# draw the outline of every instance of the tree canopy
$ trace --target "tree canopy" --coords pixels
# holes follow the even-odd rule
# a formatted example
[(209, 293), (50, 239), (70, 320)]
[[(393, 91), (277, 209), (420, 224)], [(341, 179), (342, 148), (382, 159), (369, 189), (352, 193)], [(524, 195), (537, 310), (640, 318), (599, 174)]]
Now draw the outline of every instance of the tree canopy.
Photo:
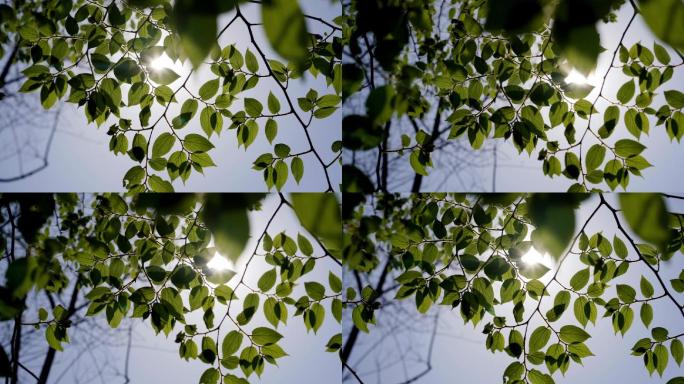
[[(264, 195), (174, 195), (142, 194), (127, 198), (118, 194), (74, 195), (9, 195), (0, 197), (4, 283), (0, 287), (0, 321), (15, 321), (10, 352), (0, 348), (0, 374), (15, 379), (19, 368), (21, 328), (32, 327), (44, 333), (50, 356), (68, 347), (72, 316), (78, 308), (87, 308), (86, 316), (101, 316), (114, 329), (126, 318), (149, 323), (156, 333), (174, 336), (181, 359), (197, 359), (208, 365), (198, 382), (244, 384), (253, 373), (261, 375), (268, 365), (274, 365), (288, 353), (277, 344), (284, 336), (277, 330), (298, 316), (308, 331), (317, 332), (326, 320), (340, 322), (342, 313), (340, 264), (341, 228), (339, 205), (332, 194), (271, 195), (279, 201), (272, 212), (258, 212), (264, 218), (257, 229), (251, 228), (247, 213), (261, 211)], [(72, 291), (70, 303), (28, 309), (27, 295), (35, 293), (57, 293)], [(301, 225), (275, 234), (270, 227), (275, 217), (291, 209)], [(208, 264), (216, 254), (231, 259), (235, 269), (214, 269)], [(330, 352), (338, 351), (341, 342), (341, 333), (320, 342)], [(47, 357), (38, 382), (46, 383), (51, 361)], [(327, 277), (325, 281), (306, 279), (313, 270)], [(244, 250), (250, 237), (255, 241), (254, 249)], [(267, 325), (254, 324), (253, 318), (264, 318)], [(198, 322), (191, 320), (193, 311), (199, 313)], [(254, 268), (265, 271), (255, 276)]]
[[(346, 24), (343, 96), (345, 107), (343, 122), (344, 163), (343, 182), (345, 191), (405, 190), (407, 185), (388, 185), (403, 172), (413, 175), (412, 192), (421, 192), (423, 178), (440, 167), (433, 159), (455, 155), (448, 150), (456, 140), (468, 143), (472, 150), (480, 150), (488, 143), (503, 141), (510, 144), (519, 154), (537, 157), (542, 173), (549, 177), (561, 176), (573, 181), (570, 192), (604, 189), (628, 188), (630, 177), (639, 175), (652, 165), (645, 156), (644, 135), (665, 135), (679, 142), (684, 134), (684, 95), (679, 84), (667, 83), (684, 63), (682, 35), (684, 31), (684, 4), (678, 0), (580, 0), (447, 1), (417, 0), (413, 1), (353, 1), (345, 3)], [(598, 56), (603, 50), (597, 25), (616, 22), (619, 9), (627, 9), (617, 36), (603, 39), (617, 41), (606, 68), (597, 74), (599, 84), (579, 84), (566, 80), (573, 70), (586, 75), (597, 69)], [(622, 44), (637, 18), (641, 18), (657, 38), (627, 46)], [(455, 168), (467, 168), (469, 164), (458, 164)], [(617, 85), (614, 92), (607, 82)]]
[[(490, 194), (472, 195), (450, 194), (376, 194), (355, 202), (355, 208), (345, 208), (343, 265), (345, 280), (343, 365), (352, 373), (351, 381), (363, 382), (350, 365), (349, 358), (356, 342), (365, 333), (374, 334), (376, 321), (403, 299), (420, 314), (425, 314), (435, 305), (445, 306), (487, 335), (485, 347), (493, 353), (506, 353), (513, 360), (502, 373), (504, 383), (553, 384), (553, 373), (563, 373), (593, 355), (590, 347), (591, 325), (601, 321), (611, 321), (614, 331), (624, 336), (638, 319), (650, 330), (650, 337), (639, 339), (627, 353), (640, 357), (648, 373), (662, 376), (668, 364), (681, 365), (684, 358), (682, 329), (668, 329), (662, 326), (652, 305), (657, 301), (667, 303), (677, 318), (684, 319), (684, 281), (682, 213), (669, 210), (667, 200), (684, 198), (651, 194), (626, 194), (615, 196), (572, 194)], [(599, 211), (606, 213), (612, 223), (598, 232), (589, 232), (587, 228)], [(553, 268), (525, 257), (532, 249), (550, 255), (555, 261)], [(584, 222), (576, 221), (582, 204), (590, 204)], [(627, 273), (643, 266), (645, 274), (635, 278)], [(580, 265), (564, 273), (571, 259)], [(676, 277), (668, 281), (663, 277), (673, 270)], [(670, 378), (669, 383), (680, 383), (684, 378)], [(604, 235), (613, 228), (616, 236)]]
[[(252, 164), (229, 165), (251, 167), (263, 174), (266, 188), (281, 190), (289, 180), (299, 183), (304, 176), (304, 159), (310, 158), (324, 177), (320, 191), (337, 189), (329, 174), (339, 167), (341, 141), (321, 143), (314, 131), (327, 124), (341, 104), (341, 36), (337, 21), (303, 13), (297, 1), (281, 0), (251, 1), (234, 0), (220, 1), (121, 1), (57, 0), (36, 2), (22, 0), (0, 5), (0, 57), (5, 59), (5, 70), (14, 64), (22, 66), (24, 79), (19, 92), (39, 92), (43, 108), (52, 108), (61, 100), (79, 105), (88, 123), (106, 126), (110, 151), (116, 155), (127, 155), (135, 164), (121, 177), (125, 188), (132, 191), (173, 192), (173, 181), (179, 179), (186, 183), (192, 173), (202, 173), (204, 168), (217, 166), (210, 156), (218, 135), (227, 130), (233, 132), (238, 145), (247, 149), (259, 136), (264, 138), (274, 147), (271, 153), (255, 154)], [(278, 132), (279, 123), (291, 120), (301, 128), (304, 142), (294, 148)], [(166, 57), (173, 63), (192, 63), (188, 73), (179, 73), (173, 68), (155, 66), (155, 59)], [(250, 20), (243, 9), (247, 7), (260, 7), (261, 20)], [(308, 79), (308, 91), (294, 91), (290, 83)], [(199, 122), (199, 132), (184, 130), (194, 120)], [(3, 71), (0, 86), (4, 96), (7, 71)], [(190, 86), (201, 71), (202, 83), (195, 88)], [(247, 91), (262, 90), (263, 95), (256, 97)], [(225, 14), (228, 21), (222, 26), (218, 17)], [(246, 32), (234, 32), (241, 24)], [(261, 42), (262, 33), (269, 44)]]

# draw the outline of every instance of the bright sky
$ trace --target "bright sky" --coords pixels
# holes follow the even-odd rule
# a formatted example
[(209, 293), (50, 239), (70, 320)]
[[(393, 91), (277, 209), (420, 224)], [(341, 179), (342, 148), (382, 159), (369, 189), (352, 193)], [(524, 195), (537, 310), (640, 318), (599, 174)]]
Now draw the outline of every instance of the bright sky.
[[(424, 369), (430, 335), (434, 324), (434, 316), (439, 313), (439, 326), (432, 356), (432, 370), (415, 384), (454, 382), (455, 378), (464, 383), (501, 383), (504, 370), (514, 360), (502, 352), (492, 353), (485, 349), (486, 335), (481, 334), (483, 325), (491, 319), (490, 315), (474, 329), (472, 324), (464, 325), (459, 311), (434, 307), (424, 316), (418, 315), (411, 300), (406, 300), (405, 311), (393, 309), (393, 313), (400, 313), (401, 318), (383, 318), (381, 309), (377, 314), (379, 326), (371, 329), (370, 336), (362, 334), (363, 345), (356, 346), (350, 362), (357, 372), (367, 374), (363, 377), (366, 384), (385, 383), (398, 383), (415, 374)], [(586, 343), (595, 356), (583, 359), (583, 366), (572, 363), (565, 377), (558, 373), (553, 376), (557, 384), (590, 383), (663, 383), (675, 376), (683, 374), (682, 368), (674, 363), (672, 357), (662, 379), (655, 374), (651, 378), (643, 365), (642, 357), (630, 356), (631, 348), (637, 340), (651, 335), (639, 319), (639, 307), (636, 305), (633, 325), (624, 337), (614, 334), (610, 318), (602, 318), (605, 311), (599, 306), (596, 326), (589, 324), (586, 329), (592, 336)], [(661, 299), (653, 303), (654, 317), (651, 327), (662, 326), (669, 329), (671, 335), (684, 331), (681, 315), (668, 299)], [(587, 235), (602, 231), (605, 237), (612, 239), (615, 227), (612, 214), (603, 207), (587, 228)], [(627, 274), (618, 278), (612, 283), (638, 282), (642, 274), (655, 284), (657, 297), (661, 292), (652, 273), (646, 267), (637, 263), (631, 265)], [(678, 275), (684, 266), (684, 261), (681, 254), (677, 254), (670, 264), (664, 264), (661, 269), (663, 279), (667, 282)], [(565, 261), (559, 274), (561, 281), (567, 282), (582, 265), (575, 256)], [(397, 350), (406, 350), (406, 365), (399, 363), (384, 369), (380, 375), (376, 373), (380, 361), (394, 361), (391, 357)], [(598, 204), (598, 196), (584, 202), (577, 218), (578, 227), (583, 224)], [(565, 324), (578, 324), (570, 308), (557, 323), (556, 329)], [(681, 212), (684, 206), (681, 202), (673, 204), (670, 199), (670, 208)], [(379, 347), (375, 346), (380, 334), (384, 334), (384, 343)], [(607, 199), (615, 207), (619, 206), (615, 201), (615, 195), (608, 195)], [(613, 287), (607, 289), (607, 297), (616, 297)], [(373, 350), (367, 357), (359, 359), (367, 350)], [(638, 283), (633, 285), (641, 298)], [(535, 323), (530, 328), (530, 332), (541, 324)], [(684, 301), (684, 295), (677, 295), (678, 300)], [(546, 297), (546, 304), (553, 300)], [(392, 328), (386, 324), (391, 324), (399, 327)], [(346, 383), (355, 383), (352, 378)], [(386, 356), (378, 360), (377, 356)]]
[[(268, 364), (260, 380), (254, 375), (250, 377), (250, 382), (268, 384), (310, 382), (324, 382), (339, 374), (339, 359), (336, 354), (325, 352), (325, 345), (332, 336), (340, 332), (340, 325), (330, 316), (329, 302), (326, 306), (327, 316), (317, 335), (307, 332), (301, 316), (292, 318), (294, 310), (289, 306), (290, 317), (286, 326), (280, 325), (276, 330), (284, 336), (279, 345), (290, 355), (280, 359), (278, 368)], [(101, 367), (103, 377), (110, 378), (114, 371), (123, 372), (128, 321), (124, 321), (117, 331), (111, 330), (103, 319), (102, 329), (97, 336), (89, 335), (90, 330), (77, 328), (69, 332), (73, 343), (65, 347), (65, 352), (58, 354), (52, 373), (52, 383), (101, 383), (98, 376), (86, 378), (83, 373), (96, 375), (93, 365)], [(181, 329), (179, 324), (167, 338), (161, 333), (156, 336), (148, 321), (144, 322), (134, 318), (134, 336), (130, 361), (130, 383), (197, 383), (201, 375), (209, 366), (198, 360), (187, 362), (178, 357), (178, 345), (174, 341), (175, 336)], [(295, 238), (299, 231), (311, 238), (301, 226), (292, 211), (283, 206), (269, 228), (269, 234), (274, 235), (282, 231)], [(298, 298), (304, 295), (303, 281), (318, 281), (326, 286), (326, 290), (330, 291), (327, 283), (329, 270), (340, 275), (340, 267), (326, 259), (322, 259), (317, 262), (315, 270), (301, 279), (292, 296)], [(263, 203), (263, 210), (250, 213), (250, 222), (253, 234), (261, 234), (268, 220), (279, 203), (278, 195), (270, 195)], [(254, 287), (261, 274), (271, 268), (258, 256), (250, 265), (245, 282)], [(226, 285), (234, 288), (244, 268), (244, 263), (255, 248), (257, 239), (253, 236), (235, 270), (241, 272)], [(246, 328), (251, 329), (258, 326), (272, 326), (265, 320), (261, 308)], [(202, 312), (198, 310), (186, 316), (187, 321), (202, 324)], [(217, 320), (226, 307), (216, 304), (215, 312)], [(243, 298), (247, 293), (243, 287), (235, 293)], [(231, 313), (237, 314), (241, 305), (233, 305)], [(231, 328), (225, 323), (221, 332), (225, 335)], [(69, 366), (70, 362), (80, 355), (75, 366)], [(316, 254), (321, 254), (320, 248), (313, 242)], [(113, 382), (105, 380), (103, 384)]]
[[(44, 171), (26, 179), (17, 182), (0, 184), (0, 191), (123, 191), (122, 180), (127, 170), (136, 163), (127, 156), (114, 156), (109, 150), (109, 138), (106, 134), (107, 129), (114, 121), (110, 119), (98, 129), (95, 124), (86, 124), (82, 109), (76, 109), (75, 105), (65, 103), (60, 118), (60, 123), (50, 154), (50, 166)], [(263, 132), (263, 121), (258, 139), (245, 152), (244, 148), (238, 149), (235, 131), (225, 131), (228, 122), (224, 120), (224, 130), (219, 140), (214, 135), (212, 141), (217, 147), (209, 152), (218, 167), (206, 168), (204, 176), (194, 172), (185, 186), (179, 179), (174, 184), (176, 191), (215, 192), (233, 191), (237, 192), (266, 191), (262, 173), (251, 169), (252, 163), (260, 154), (273, 151), (273, 146), (268, 143)], [(314, 144), (326, 163), (335, 157), (329, 146), (336, 140), (341, 140), (341, 111), (324, 120), (315, 120), (309, 129)], [(297, 186), (292, 176), (284, 188), (288, 191), (322, 191), (327, 189), (322, 168), (313, 155), (303, 156), (305, 173), (301, 184)], [(301, 127), (292, 116), (278, 119), (279, 133), (274, 143), (282, 142), (289, 145), (294, 153), (308, 150), (308, 145)], [(18, 174), (19, 165), (15, 159), (4, 159), (8, 152), (15, 150), (16, 146), (8, 144), (13, 142), (15, 132), (10, 129), (0, 129), (0, 140), (3, 144), (0, 154), (0, 179)], [(314, 0), (299, 1), (305, 13), (322, 17), (329, 21), (339, 15), (339, 6), (328, 1)], [(289, 87), (292, 98), (302, 97), (311, 88), (321, 90), (326, 88), (323, 77), (319, 75), (318, 79), (301, 79), (291, 81)], [(237, 21), (222, 38), (222, 44), (234, 43), (244, 53), (248, 46), (247, 28)], [(265, 105), (269, 91), (282, 98), (281, 92), (272, 79), (262, 79), (255, 89), (244, 92), (240, 97), (255, 97)], [(256, 39), (268, 57), (277, 57), (265, 40), (263, 29), (257, 26), (254, 30)], [(247, 19), (253, 22), (260, 22), (261, 18), (258, 6), (251, 4), (241, 6)], [(208, 79), (209, 72), (205, 65), (203, 72), (191, 78), (189, 88), (195, 91)], [(329, 169), (332, 185), (337, 188), (342, 179), (340, 166), (334, 166)], [(50, 121), (49, 115), (39, 105), (28, 110), (39, 120)], [(200, 132), (199, 111), (192, 122), (179, 133)], [(47, 134), (35, 133), (32, 144), (41, 150), (47, 138)], [(309, 21), (310, 32), (327, 33), (330, 29), (317, 22)], [(232, 17), (229, 12), (219, 19), (219, 28), (225, 25)], [(184, 69), (167, 61), (160, 62), (165, 66), (169, 66), (181, 73)], [(37, 163), (24, 159), (25, 170)], [(30, 129), (36, 125), (32, 123), (19, 128)], [(127, 117), (137, 120), (137, 113)], [(236, 101), (235, 106), (242, 106), (241, 101)], [(0, 114), (3, 108), (6, 104), (0, 103)]]

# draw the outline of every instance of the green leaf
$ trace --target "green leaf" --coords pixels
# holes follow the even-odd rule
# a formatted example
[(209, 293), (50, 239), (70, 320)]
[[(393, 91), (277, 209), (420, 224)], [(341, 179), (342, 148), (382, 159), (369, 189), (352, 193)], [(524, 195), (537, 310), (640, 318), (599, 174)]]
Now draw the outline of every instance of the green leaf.
[(304, 170), (304, 164), (302, 159), (298, 156), (295, 156), (291, 161), (291, 170), (297, 184), (299, 184), (303, 176)]
[(314, 300), (318, 301), (322, 300), (325, 296), (325, 288), (321, 283), (311, 281), (305, 283), (305, 289), (308, 295)]
[(544, 276), (550, 269), (550, 268), (545, 265), (540, 263), (536, 263), (532, 264), (523, 262), (519, 267), (519, 271), (521, 275), (529, 279), (538, 279)]
[(529, 353), (535, 352), (540, 350), (546, 345), (550, 338), (551, 334), (551, 330), (546, 326), (540, 326), (533, 331), (530, 337), (529, 342)]
[(170, 69), (166, 68), (162, 68), (160, 69), (155, 69), (150, 71), (149, 76), (151, 80), (160, 85), (167, 85), (172, 83), (177, 80), (180, 76), (174, 71)]
[(573, 199), (569, 199), (567, 196), (558, 194), (534, 194), (528, 200), (528, 207), (530, 219), (536, 228), (532, 234), (532, 239), (538, 249), (542, 249), (548, 251), (555, 259), (559, 259), (563, 254), (572, 239), (575, 229), (575, 209), (577, 204)]
[(422, 151), (416, 150), (411, 153), (409, 161), (411, 166), (415, 173), (425, 176), (429, 176), (425, 168), (425, 164), (423, 163), (422, 156), (423, 158)]
[(633, 303), (636, 297), (636, 292), (631, 286), (622, 284), (618, 284), (616, 287), (617, 292), (618, 296), (622, 302), (627, 303)]
[[(565, 57), (573, 68), (586, 75), (595, 69), (597, 59), (602, 50), (599, 34), (594, 23), (577, 25), (573, 25), (572, 21), (561, 23), (557, 18), (553, 24), (552, 35), (556, 43), (563, 52)], [(592, 10), (580, 10), (573, 11), (576, 12), (592, 12)], [(591, 4), (589, 2), (583, 4)]]
[(261, 346), (274, 344), (278, 342), (282, 337), (282, 335), (272, 329), (265, 327), (256, 327), (252, 332), (252, 341), (256, 344)]
[(636, 141), (628, 139), (620, 139), (615, 144), (615, 151), (617, 155), (623, 157), (628, 158), (636, 156), (640, 154), (646, 147), (642, 144)]
[(247, 68), (250, 72), (255, 73), (259, 70), (259, 65), (256, 57), (248, 48), (245, 54), (245, 61)]
[(119, 81), (131, 82), (131, 78), (136, 76), (141, 72), (141, 68), (138, 66), (137, 62), (131, 59), (122, 59), (114, 68), (114, 74)]
[[(112, 63), (107, 56), (101, 54), (93, 53), (91, 55), (91, 62), (93, 66), (96, 70), (104, 72), (109, 69)], [(33, 77), (30, 73), (26, 73), (28, 69), (23, 72), (29, 77)], [(116, 77), (116, 72), (115, 75)]]
[(149, 175), (148, 182), (151, 190), (155, 192), (174, 192), (173, 187), (169, 181), (164, 180), (160, 177), (156, 175)]
[(600, 144), (595, 144), (588, 151), (585, 159), (587, 171), (591, 171), (596, 169), (603, 163), (606, 151), (605, 147)]
[(257, 100), (253, 98), (245, 98), (244, 100), (245, 110), (249, 116), (253, 117), (257, 117), (261, 115), (263, 110), (263, 105)]
[(195, 278), (196, 274), (194, 270), (189, 266), (183, 265), (178, 267), (171, 276), (171, 281), (176, 287), (181, 288), (187, 288), (190, 282)]
[(208, 336), (204, 336), (201, 343), (202, 349), (200, 357), (201, 360), (206, 363), (211, 364), (213, 363), (216, 357), (217, 350), (216, 345), (214, 339)]
[(617, 95), (617, 99), (623, 104), (627, 104), (631, 100), (634, 95), (635, 91), (635, 86), (634, 81), (630, 79), (630, 80), (623, 84), (619, 89)]
[(258, 285), (259, 289), (263, 292), (268, 292), (275, 284), (277, 276), (276, 268), (274, 268), (264, 273), (258, 280)]
[(666, 100), (670, 106), (671, 106), (676, 109), (680, 109), (684, 108), (684, 93), (681, 92), (676, 90), (669, 90), (664, 92)]
[(208, 368), (208, 369), (204, 371), (200, 378), (199, 383), (200, 384), (215, 384), (219, 383), (219, 380), (221, 376), (220, 372), (215, 368)]
[(267, 101), (269, 110), (271, 114), (275, 114), (279, 113), (281, 108), (280, 103), (277, 97), (271, 92), (269, 92), (269, 95)]
[(664, 341), (668, 338), (669, 332), (666, 328), (660, 327), (656, 327), (651, 330), (651, 333), (654, 340), (660, 342)]
[(189, 151), (194, 153), (199, 152), (206, 152), (214, 148), (214, 145), (208, 140), (204, 137), (198, 134), (188, 134), (183, 141), (183, 145), (185, 149)]
[(613, 241), (613, 247), (615, 251), (616, 255), (622, 259), (626, 258), (628, 254), (628, 250), (626, 246), (622, 240), (616, 236), (614, 236)]
[(331, 254), (339, 259), (342, 248), (342, 227), (340, 210), (340, 206), (334, 194), (292, 194), (291, 199), (295, 212), (302, 225), (315, 237), (321, 240)]
[(215, 132), (219, 133), (221, 131), (223, 123), (223, 118), (221, 114), (216, 112), (213, 107), (207, 105), (202, 111), (200, 115), (200, 124), (205, 134), (209, 137)]
[(293, 62), (299, 67), (308, 57), (308, 46), (309, 36), (307, 31), (305, 17), (301, 10), (297, 1), (285, 0), (267, 0), (262, 3), (261, 9), (264, 31), (268, 40), (275, 51), (281, 56), (287, 60)]
[(343, 285), (341, 279), (331, 271), (330, 271), (328, 276), (329, 280), (329, 285), (332, 290), (337, 293), (343, 292), (342, 291)]
[(300, 234), (298, 234), (297, 239), (297, 243), (299, 247), (299, 248), (305, 255), (310, 256), (313, 254), (313, 247), (312, 245), (307, 238)]
[(205, 83), (200, 87), (199, 92), (199, 96), (204, 100), (208, 100), (215, 96), (218, 91), (220, 84), (220, 79), (213, 79), (215, 80), (210, 80)]
[(656, 364), (656, 368), (661, 378), (667, 366), (669, 357), (668, 351), (666, 347), (661, 344), (657, 344), (654, 349), (654, 361)]
[(167, 132), (164, 132), (156, 139), (153, 146), (152, 155), (153, 158), (161, 157), (170, 151), (175, 143), (175, 136)]
[(287, 180), (288, 174), (288, 168), (285, 162), (280, 160), (275, 163), (274, 170), (274, 179), (276, 188), (279, 192), (285, 184)]
[(654, 49), (655, 55), (659, 62), (665, 65), (669, 64), (671, 58), (669, 54), (665, 48), (661, 45), (654, 41)]
[(487, 9), (488, 13), (485, 28), (491, 31), (506, 31), (515, 33), (522, 32), (530, 32), (540, 27), (543, 23), (544, 19), (542, 2), (538, 1), (527, 1), (517, 0), (513, 1), (507, 0), (492, 0), (487, 3), (488, 5)]
[[(176, 29), (181, 38), (181, 43), (183, 50), (190, 60), (194, 68), (198, 68), (203, 62), (208, 55), (216, 41), (217, 29), (217, 14), (214, 12), (206, 12), (206, 2), (186, 1), (175, 1), (172, 15), (175, 22)], [(233, 1), (226, 1), (225, 4), (235, 5)]]
[(553, 381), (552, 377), (547, 374), (545, 374), (535, 369), (531, 369), (529, 372), (528, 377), (530, 383), (533, 384), (554, 384), (554, 379)]
[(589, 334), (582, 329), (576, 326), (572, 325), (566, 325), (561, 327), (559, 335), (560, 339), (565, 342), (570, 344), (577, 343), (581, 343), (585, 341), (591, 337)]
[(633, 232), (637, 234), (640, 238), (653, 244), (662, 250), (666, 249), (671, 237), (671, 232), (669, 228), (668, 215), (664, 199), (660, 194), (638, 193), (631, 194), (620, 194), (619, 199), (621, 207), (621, 212)]
[(667, 43), (674, 48), (684, 50), (684, 4), (679, 0), (639, 0), (640, 14), (646, 23), (658, 38)]
[(570, 285), (573, 290), (578, 291), (586, 286), (589, 280), (590, 276), (590, 268), (585, 268), (574, 274), (570, 281)]
[(239, 259), (250, 237), (250, 226), (249, 219), (246, 207), (255, 204), (264, 196), (260, 194), (248, 194), (232, 196), (216, 194), (208, 196), (205, 201), (200, 217), (209, 230), (212, 232), (215, 246), (221, 255), (235, 262)]
[(366, 108), (368, 117), (375, 123), (382, 124), (389, 120), (393, 113), (393, 108), (394, 88), (391, 86), (382, 86), (371, 91), (366, 101)]
[(243, 339), (243, 335), (240, 331), (233, 330), (228, 333), (224, 338), (222, 344), (222, 357), (224, 358), (232, 355), (236, 353), (239, 349), (242, 343)]
[(576, 299), (573, 307), (573, 311), (576, 318), (581, 325), (585, 328), (589, 321), (593, 323), (596, 321), (597, 311), (594, 303), (589, 301), (585, 296), (581, 296)]
[(274, 150), (275, 155), (280, 158), (285, 158), (289, 156), (291, 150), (289, 146), (285, 144), (281, 143), (279, 143), (275, 145)]
[(640, 316), (643, 323), (646, 327), (650, 327), (649, 326), (652, 321), (653, 317), (653, 309), (651, 305), (647, 303), (643, 303), (640, 309)]
[(272, 143), (276, 136), (277, 136), (278, 128), (277, 122), (271, 118), (270, 118), (266, 121), (265, 128), (265, 133), (266, 137), (270, 144), (271, 143)]
[(654, 289), (650, 282), (642, 275), (641, 277), (640, 284), (640, 288), (642, 293), (646, 298), (650, 298), (652, 297), (654, 293)]
[[(346, 115), (342, 121), (342, 135), (344, 147), (349, 149), (358, 150), (367, 150), (372, 149), (381, 144), (384, 137), (384, 130), (382, 126), (374, 123), (371, 119), (365, 116), (355, 115)], [(404, 147), (408, 147), (407, 143)]]
[(59, 327), (55, 324), (50, 324), (46, 329), (45, 334), (48, 345), (52, 348), (58, 351), (63, 351), (63, 348), (60, 341), (69, 341), (66, 335), (66, 331), (63, 327)]
[(673, 339), (671, 342), (670, 349), (672, 356), (679, 367), (681, 365), (684, 358), (684, 349), (682, 341), (678, 339)]

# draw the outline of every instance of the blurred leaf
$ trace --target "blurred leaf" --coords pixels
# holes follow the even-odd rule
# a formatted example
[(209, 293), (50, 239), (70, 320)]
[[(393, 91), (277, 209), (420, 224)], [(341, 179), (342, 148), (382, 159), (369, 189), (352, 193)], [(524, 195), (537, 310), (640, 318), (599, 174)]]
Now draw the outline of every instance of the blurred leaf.
[(639, 0), (639, 5), (641, 16), (657, 37), (664, 41), (676, 49), (684, 50), (684, 3), (680, 0)]
[(300, 66), (306, 61), (309, 55), (308, 49), (309, 43), (309, 36), (307, 32), (306, 21), (297, 1), (289, 0), (264, 0), (261, 7), (262, 13), (262, 19), (264, 30), (269, 41), (274, 50), (281, 56), (287, 60), (295, 63), (295, 65)]
[(248, 208), (253, 207), (265, 196), (262, 194), (210, 194), (206, 196), (203, 208), (200, 214), (201, 219), (214, 236), (214, 243), (220, 255), (234, 262), (238, 261), (250, 237), (250, 225), (248, 215)]
[(340, 253), (342, 249), (342, 226), (340, 212), (341, 207), (337, 199), (336, 195), (327, 193), (305, 194), (301, 193), (291, 194), (291, 199), (294, 210), (301, 223), (311, 234), (322, 242), (335, 258), (340, 258)]
[(666, 249), (671, 237), (671, 231), (668, 225), (668, 213), (664, 198), (661, 195), (652, 193), (632, 193), (628, 194), (619, 194), (619, 200), (622, 213), (632, 231), (642, 239), (657, 246), (662, 251)]

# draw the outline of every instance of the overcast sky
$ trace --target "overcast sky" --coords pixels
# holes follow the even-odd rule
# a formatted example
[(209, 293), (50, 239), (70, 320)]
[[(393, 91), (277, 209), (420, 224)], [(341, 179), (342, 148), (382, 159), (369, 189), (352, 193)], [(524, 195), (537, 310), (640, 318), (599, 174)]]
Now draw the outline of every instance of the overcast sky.
[[(0, 184), (0, 191), (123, 191), (122, 180), (127, 170), (136, 164), (127, 155), (114, 156), (109, 150), (109, 138), (106, 134), (108, 127), (115, 122), (111, 118), (98, 129), (95, 124), (87, 124), (82, 110), (72, 104), (64, 103), (49, 159), (49, 168), (35, 175), (17, 182)], [(216, 148), (208, 152), (218, 166), (205, 169), (203, 176), (194, 172), (185, 186), (179, 179), (174, 184), (176, 191), (217, 192), (266, 191), (262, 173), (251, 169), (252, 163), (260, 154), (273, 151), (264, 134), (262, 120), (258, 139), (246, 150), (237, 147), (236, 130), (225, 131), (229, 124), (226, 118), (221, 139), (212, 138)], [(19, 145), (23, 151), (23, 166), (25, 171), (34, 168), (41, 161), (31, 158), (34, 150), (41, 154), (48, 137), (52, 111), (45, 112), (40, 105), (28, 99), (23, 118), (30, 118), (28, 123), (19, 125), (16, 120), (7, 119), (15, 105), (8, 102), (0, 102), (0, 114), (7, 115), (0, 119), (0, 179), (17, 175), (20, 168), (18, 158), (12, 155)], [(323, 120), (314, 119), (309, 131), (315, 146), (326, 163), (332, 161), (334, 155), (330, 148), (332, 143), (341, 138), (341, 111)], [(287, 191), (324, 191), (327, 187), (322, 168), (313, 155), (302, 156), (305, 171), (302, 183), (298, 186), (291, 176), (285, 187)], [(308, 145), (301, 126), (291, 115), (278, 119), (279, 133), (273, 144), (281, 142), (289, 145), (294, 153), (308, 150)], [(340, 14), (340, 7), (326, 0), (304, 0), (299, 2), (305, 13), (318, 16), (329, 21)], [(265, 104), (270, 90), (280, 98), (283, 112), (286, 108), (282, 93), (271, 78), (261, 80), (256, 88), (242, 93), (239, 97), (253, 97)], [(322, 96), (326, 91), (324, 78), (320, 74), (317, 80), (312, 78), (292, 80), (289, 89), (292, 98), (303, 97), (310, 88), (317, 89)], [(221, 44), (233, 43), (244, 53), (250, 44), (246, 27), (238, 21), (222, 37)], [(258, 4), (242, 4), (241, 8), (250, 22), (261, 22)], [(269, 58), (278, 58), (266, 41), (262, 28), (255, 26), (255, 37)], [(189, 88), (195, 91), (210, 77), (205, 65), (201, 73), (192, 77)], [(337, 190), (341, 180), (340, 167), (336, 165), (329, 169), (332, 185)], [(199, 130), (199, 110), (192, 122), (179, 133), (183, 135)], [(309, 20), (310, 32), (324, 33), (331, 30), (320, 23)], [(219, 28), (225, 25), (234, 14), (228, 12), (219, 19)], [(241, 100), (234, 102), (233, 110), (242, 106)], [(137, 113), (128, 113), (137, 125)], [(181, 75), (189, 70), (174, 66)], [(33, 148), (24, 148), (27, 140)], [(335, 93), (330, 87), (326, 93)], [(179, 81), (171, 86), (179, 87)], [(262, 72), (264, 67), (260, 61)]]
[[(452, 311), (443, 307), (433, 306), (426, 316), (418, 315), (412, 300), (407, 300), (403, 310), (392, 309), (390, 313), (400, 313), (399, 317), (388, 318), (381, 310), (376, 313), (379, 326), (370, 328), (370, 335), (362, 334), (349, 362), (368, 384), (392, 384), (399, 383), (424, 369), (435, 314), (439, 314), (439, 326), (432, 356), (432, 370), (417, 383), (501, 383), (504, 370), (514, 360), (503, 352), (492, 353), (485, 349), (486, 336), (482, 332), (483, 325), (492, 320), (489, 315), (474, 328), (471, 323), (464, 325), (458, 308)], [(656, 373), (650, 378), (643, 364), (642, 357), (630, 356), (631, 348), (637, 340), (651, 335), (639, 319), (639, 305), (633, 308), (635, 315), (632, 326), (625, 337), (614, 334), (611, 319), (602, 317), (606, 310), (599, 306), (596, 326), (589, 324), (585, 330), (593, 336), (585, 343), (596, 356), (583, 359), (583, 366), (572, 363), (565, 377), (558, 373), (553, 376), (557, 384), (590, 383), (663, 383), (675, 376), (684, 376), (684, 370), (676, 365), (671, 357), (669, 365), (662, 379)], [(653, 302), (654, 318), (651, 327), (662, 326), (670, 330), (670, 336), (684, 331), (684, 321), (674, 304), (667, 299), (660, 299)], [(642, 274), (654, 284), (656, 297), (662, 293), (652, 273), (641, 263), (632, 263), (627, 273), (612, 282), (604, 297), (615, 297), (614, 284), (631, 284), (638, 292), (637, 297), (642, 297), (638, 282)], [(589, 236), (600, 231), (609, 239), (613, 238), (615, 226), (611, 212), (603, 207), (589, 225), (586, 232)], [(661, 268), (662, 279), (667, 282), (678, 275), (684, 267), (684, 256), (678, 252), (669, 264), (664, 264)], [(558, 277), (566, 284), (575, 272), (586, 267), (575, 257), (570, 256), (563, 265)], [(596, 196), (583, 203), (577, 218), (578, 227), (583, 224), (599, 202)], [(376, 373), (382, 362), (391, 363), (397, 351), (405, 351), (406, 364), (399, 363), (381, 370), (381, 374)], [(554, 325), (557, 329), (566, 324), (578, 324), (570, 307)], [(670, 209), (680, 212), (684, 209), (684, 204), (670, 201)], [(509, 307), (496, 308), (499, 315), (507, 314), (512, 319)], [(551, 299), (547, 297), (541, 311), (548, 311)], [(530, 327), (530, 332), (540, 325), (541, 320), (537, 319)], [(608, 200), (616, 208), (615, 195), (607, 195)], [(684, 295), (674, 293), (681, 304), (684, 300)], [(384, 340), (379, 347), (375, 344), (383, 337), (377, 335), (384, 335)], [(525, 318), (529, 317), (529, 311), (525, 311)], [(629, 258), (635, 258), (631, 251)], [(352, 378), (347, 383), (355, 382)], [(547, 372), (544, 366), (541, 371)]]

